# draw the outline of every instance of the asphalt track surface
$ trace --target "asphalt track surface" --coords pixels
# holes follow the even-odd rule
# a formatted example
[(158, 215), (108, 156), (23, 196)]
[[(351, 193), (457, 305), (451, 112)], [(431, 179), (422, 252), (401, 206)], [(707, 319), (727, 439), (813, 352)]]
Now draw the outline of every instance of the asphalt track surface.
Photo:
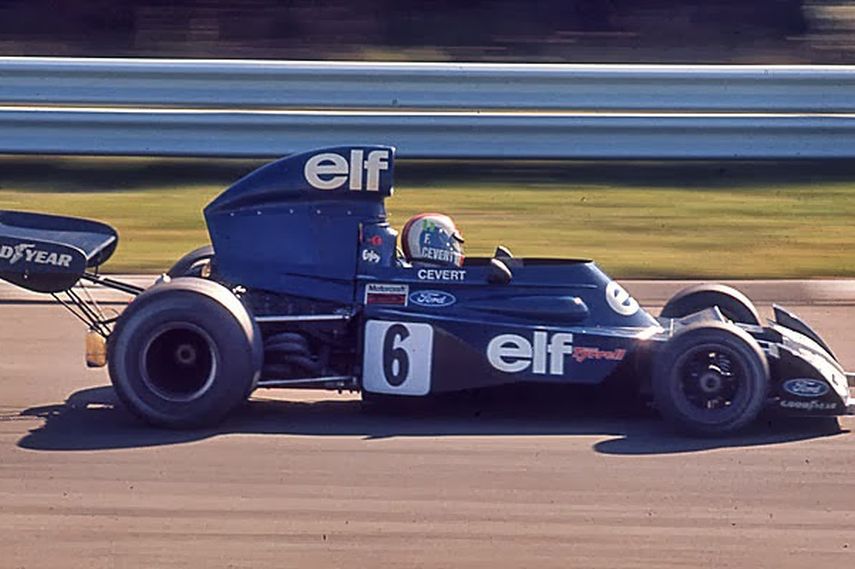
[[(586, 391), (505, 392), (459, 401), (431, 403), (384, 415), (363, 412), (356, 396), (321, 392), (263, 391), (221, 428), (198, 432), (169, 432), (141, 426), (116, 403), (104, 370), (87, 371), (82, 364), (83, 327), (55, 306), (0, 303), (0, 568), (85, 567), (372, 567), (606, 567), (855, 567), (855, 420), (797, 422), (767, 421), (738, 438), (698, 440), (675, 436), (650, 412), (616, 406)], [(855, 368), (855, 305), (827, 303), (792, 307), (820, 330), (850, 369)]]

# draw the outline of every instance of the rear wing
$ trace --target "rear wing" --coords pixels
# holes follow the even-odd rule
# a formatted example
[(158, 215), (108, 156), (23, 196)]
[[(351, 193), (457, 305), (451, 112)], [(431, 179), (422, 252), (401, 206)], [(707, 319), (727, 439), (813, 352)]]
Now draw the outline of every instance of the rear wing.
[(103, 223), (82, 219), (52, 215), (0, 210), (0, 278), (23, 288), (37, 292), (56, 293), (70, 290), (85, 273), (87, 269), (101, 265), (113, 254), (118, 242), (117, 230)]

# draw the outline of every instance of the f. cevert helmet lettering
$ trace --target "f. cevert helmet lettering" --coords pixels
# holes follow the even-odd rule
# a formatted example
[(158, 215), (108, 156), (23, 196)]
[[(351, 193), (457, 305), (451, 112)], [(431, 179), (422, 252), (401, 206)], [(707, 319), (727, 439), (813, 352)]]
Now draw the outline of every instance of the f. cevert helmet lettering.
[(436, 213), (424, 213), (415, 216), (408, 220), (403, 229), (401, 237), (403, 251), (409, 262), (429, 265), (461, 267), (464, 261), (464, 255), (462, 245), (464, 241), (457, 229), (453, 220), (447, 215)]

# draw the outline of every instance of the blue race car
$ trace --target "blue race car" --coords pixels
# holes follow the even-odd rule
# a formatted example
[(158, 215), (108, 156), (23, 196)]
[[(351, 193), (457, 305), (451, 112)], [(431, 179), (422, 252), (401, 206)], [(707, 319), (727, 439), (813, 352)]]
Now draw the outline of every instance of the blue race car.
[[(517, 258), (500, 246), (492, 258), (464, 258), (461, 237), (450, 217), (426, 213), (408, 221), (399, 240), (386, 218), (384, 200), (392, 194), (394, 149), (383, 145), (323, 149), (288, 157), (262, 167), (235, 183), (204, 209), (212, 245), (190, 252), (147, 291), (99, 274), (97, 268), (111, 256), (119, 238), (111, 227), (94, 221), (20, 212), (0, 212), (0, 277), (32, 290), (53, 294), (89, 325), (88, 358), (90, 365), (107, 365), (116, 393), (132, 412), (154, 425), (189, 429), (219, 422), (258, 388), (317, 388), (361, 391), (365, 395), (413, 397), (514, 383), (600, 384), (611, 378), (650, 395), (661, 414), (680, 429), (699, 435), (723, 435), (743, 429), (764, 410), (800, 416), (839, 415), (853, 412), (847, 375), (824, 340), (794, 314), (775, 306), (775, 321), (763, 324), (753, 304), (738, 291), (721, 285), (697, 285), (674, 296), (656, 318), (640, 307), (627, 291), (588, 260)], [(79, 280), (98, 283), (136, 296), (120, 316), (108, 319), (74, 286)]]

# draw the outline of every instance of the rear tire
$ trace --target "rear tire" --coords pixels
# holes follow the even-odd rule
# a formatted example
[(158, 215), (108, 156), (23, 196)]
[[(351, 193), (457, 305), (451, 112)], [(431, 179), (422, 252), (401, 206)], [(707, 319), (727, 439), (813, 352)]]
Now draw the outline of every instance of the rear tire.
[(746, 324), (761, 325), (761, 319), (755, 306), (745, 295), (736, 289), (722, 284), (699, 284), (682, 290), (672, 297), (662, 309), (660, 316), (668, 318), (681, 318), (706, 309), (717, 306), (724, 316), (731, 321)]
[(214, 257), (214, 250), (211, 244), (197, 248), (191, 251), (178, 260), (166, 273), (171, 278), (175, 278), (191, 276), (196, 277), (206, 277), (203, 273), (211, 269), (210, 265), (213, 261)]
[(108, 342), (108, 358), (110, 377), (119, 398), (135, 414), (151, 424), (172, 428), (192, 428), (214, 425), (245, 400), (254, 388), (262, 365), (263, 351), (260, 332), (243, 304), (228, 289), (214, 282), (196, 278), (178, 278), (156, 285), (138, 296), (120, 317)]
[(743, 330), (732, 324), (716, 322), (707, 322), (688, 327), (676, 335), (664, 345), (654, 361), (652, 383), (655, 404), (663, 417), (680, 430), (696, 435), (707, 436), (720, 436), (732, 434), (754, 421), (765, 405), (769, 388), (769, 368), (766, 358), (757, 342)]

